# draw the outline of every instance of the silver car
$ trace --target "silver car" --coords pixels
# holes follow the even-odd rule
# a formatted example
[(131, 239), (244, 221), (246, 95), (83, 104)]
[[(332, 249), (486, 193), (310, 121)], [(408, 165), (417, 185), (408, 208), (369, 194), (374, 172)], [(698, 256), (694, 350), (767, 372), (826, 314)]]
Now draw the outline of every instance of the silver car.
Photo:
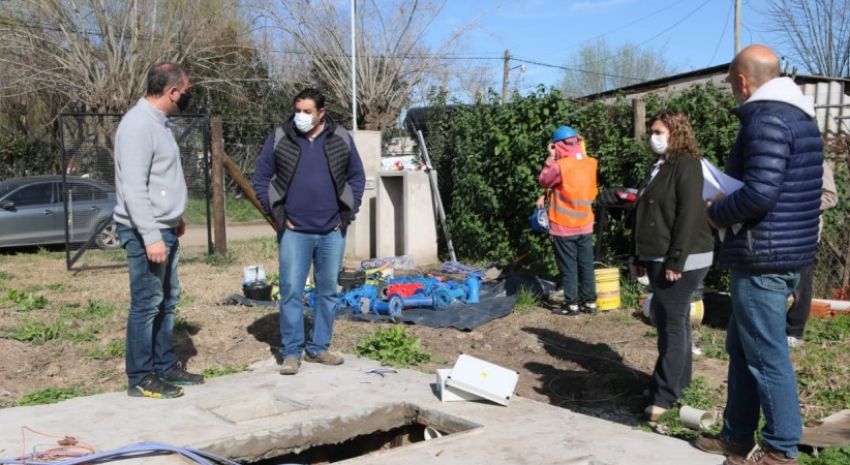
[[(65, 190), (62, 183), (62, 176), (40, 176), (10, 179), (0, 182), (0, 247), (9, 247), (60, 244), (65, 242)], [(67, 176), (68, 224), (69, 241), (73, 243), (85, 243), (95, 234), (95, 245), (102, 249), (116, 249), (120, 247), (115, 223), (112, 217), (116, 201), (116, 196), (114, 187), (87, 178)]]

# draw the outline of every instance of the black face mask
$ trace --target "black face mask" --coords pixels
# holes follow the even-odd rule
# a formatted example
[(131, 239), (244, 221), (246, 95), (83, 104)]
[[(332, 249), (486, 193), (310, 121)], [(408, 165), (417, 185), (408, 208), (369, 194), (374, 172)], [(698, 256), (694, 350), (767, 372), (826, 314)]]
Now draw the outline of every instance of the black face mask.
[(179, 98), (177, 102), (176, 101), (177, 106), (181, 113), (185, 111), (191, 99), (191, 95), (188, 91), (184, 93), (181, 93)]

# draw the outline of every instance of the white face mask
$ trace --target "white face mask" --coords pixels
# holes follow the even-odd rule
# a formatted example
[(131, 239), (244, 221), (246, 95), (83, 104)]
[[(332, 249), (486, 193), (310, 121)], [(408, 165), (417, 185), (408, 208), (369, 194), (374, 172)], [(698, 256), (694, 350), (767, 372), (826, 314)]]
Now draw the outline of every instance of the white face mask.
[(653, 152), (659, 155), (664, 155), (666, 152), (668, 147), (667, 136), (664, 134), (657, 134), (651, 136), (650, 141), (650, 147)]
[(294, 114), (294, 121), (296, 126), (299, 131), (303, 133), (307, 133), (313, 129), (316, 125), (312, 123), (313, 116), (308, 114), (299, 112)]

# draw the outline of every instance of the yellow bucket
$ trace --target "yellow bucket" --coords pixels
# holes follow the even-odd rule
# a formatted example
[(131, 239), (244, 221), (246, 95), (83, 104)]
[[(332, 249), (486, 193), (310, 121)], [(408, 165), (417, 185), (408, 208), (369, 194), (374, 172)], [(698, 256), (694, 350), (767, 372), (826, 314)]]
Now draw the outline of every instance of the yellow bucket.
[(597, 295), (597, 306), (600, 311), (612, 310), (617, 309), (621, 306), (620, 289), (620, 273), (618, 268), (605, 268), (594, 270)]
[[(703, 300), (699, 299), (691, 302), (689, 318), (692, 326), (697, 326), (701, 325), (704, 315), (704, 304)], [(641, 296), (641, 305), (642, 311), (645, 317), (650, 319), (651, 324), (655, 327), (654, 316), (650, 310), (650, 304), (652, 297), (652, 293), (647, 296)]]

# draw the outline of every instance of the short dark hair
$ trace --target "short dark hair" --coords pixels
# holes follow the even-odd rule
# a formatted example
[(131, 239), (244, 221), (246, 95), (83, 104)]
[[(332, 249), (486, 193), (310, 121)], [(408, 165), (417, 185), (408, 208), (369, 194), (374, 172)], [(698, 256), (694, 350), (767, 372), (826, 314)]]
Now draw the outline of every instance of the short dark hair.
[(187, 74), (184, 68), (178, 64), (166, 62), (153, 65), (150, 69), (148, 75), (146, 96), (159, 96), (163, 94), (165, 90), (171, 87), (175, 87), (180, 88), (184, 78)]
[(293, 105), (302, 100), (309, 99), (314, 101), (317, 110), (322, 110), (325, 106), (325, 98), (319, 90), (315, 88), (306, 88), (297, 94), (293, 100)]

